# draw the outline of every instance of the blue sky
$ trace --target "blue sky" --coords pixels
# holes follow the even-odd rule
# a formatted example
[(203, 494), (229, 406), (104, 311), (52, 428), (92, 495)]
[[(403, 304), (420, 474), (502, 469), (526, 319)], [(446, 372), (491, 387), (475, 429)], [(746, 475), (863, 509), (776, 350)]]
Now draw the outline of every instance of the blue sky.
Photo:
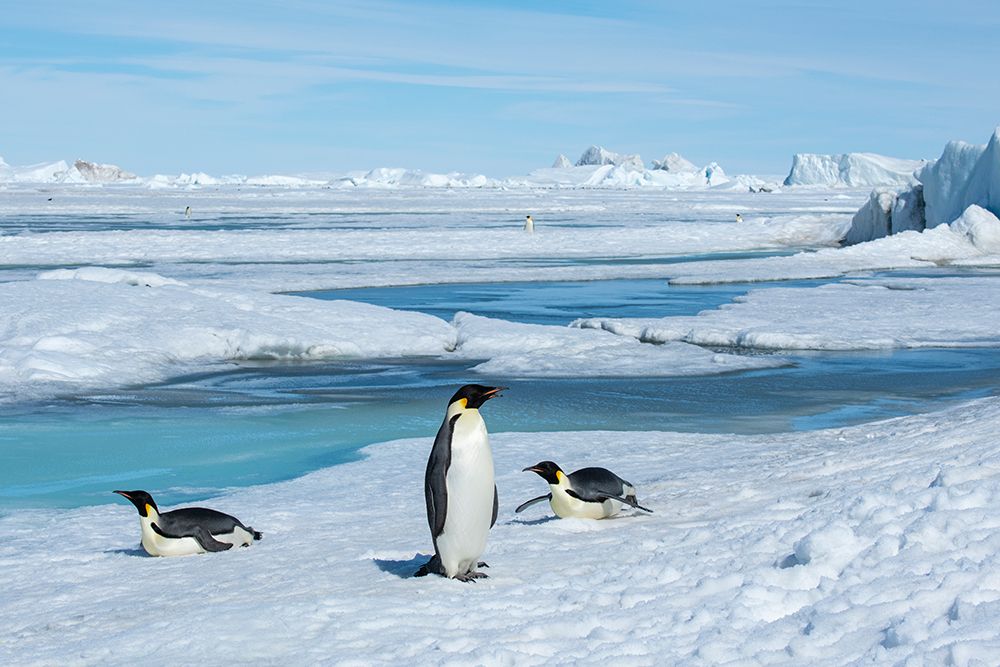
[(560, 152), (575, 160), (590, 143), (641, 155), (647, 162), (675, 150), (698, 164), (716, 159), (729, 173), (786, 173), (794, 152), (872, 151), (898, 157), (936, 157), (950, 138), (984, 143), (1000, 120), (1000, 3), (963, 1), (695, 2), (610, 1), (596, 2), (321, 2), (308, 0), (219, 2), (52, 2), (4, 2), (0, 39), (0, 154), (10, 165), (79, 158), (115, 163), (143, 175), (199, 170), (217, 174), (330, 172), (388, 166), (509, 176), (550, 164)]

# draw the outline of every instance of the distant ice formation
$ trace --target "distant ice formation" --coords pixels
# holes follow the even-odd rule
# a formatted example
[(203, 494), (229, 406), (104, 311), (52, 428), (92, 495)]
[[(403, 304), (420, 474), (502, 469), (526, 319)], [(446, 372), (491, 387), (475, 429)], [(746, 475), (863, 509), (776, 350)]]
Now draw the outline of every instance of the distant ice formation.
[[(864, 242), (908, 230), (920, 230), (950, 223), (955, 230), (981, 230), (968, 238), (978, 247), (977, 239), (991, 238), (991, 233), (984, 230), (990, 225), (984, 221), (987, 215), (996, 220), (1000, 213), (1000, 128), (998, 126), (987, 145), (974, 145), (959, 141), (948, 142), (939, 160), (925, 164), (915, 175), (917, 183), (903, 190), (877, 189), (871, 195), (868, 202), (856, 213), (844, 241), (846, 245)], [(976, 219), (976, 225), (958, 224), (961, 219)]]
[(923, 165), (925, 161), (893, 158), (871, 153), (852, 153), (829, 155), (804, 153), (794, 154), (790, 172), (783, 185), (845, 186), (850, 187), (871, 187), (897, 185), (907, 185), (914, 182), (913, 172)]
[(631, 168), (637, 170), (642, 170), (644, 167), (641, 157), (636, 154), (620, 154), (606, 149), (600, 146), (593, 145), (586, 149), (578, 160), (575, 166), (596, 166), (611, 165)]
[(90, 183), (109, 183), (133, 180), (137, 178), (135, 174), (128, 172), (113, 164), (102, 164), (86, 161), (78, 158), (74, 163), (73, 167), (83, 180)]
[(571, 168), (573, 165), (569, 160), (564, 154), (560, 154), (553, 163), (552, 168)]
[(675, 152), (667, 154), (662, 160), (654, 160), (651, 167), (655, 170), (660, 170), (678, 173), (690, 173), (698, 171), (698, 167), (694, 164)]

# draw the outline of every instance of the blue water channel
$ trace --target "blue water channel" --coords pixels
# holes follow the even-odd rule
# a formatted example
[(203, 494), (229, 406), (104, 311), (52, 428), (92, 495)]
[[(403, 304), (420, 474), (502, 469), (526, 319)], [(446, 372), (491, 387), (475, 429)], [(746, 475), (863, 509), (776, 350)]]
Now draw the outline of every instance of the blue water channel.
[[(453, 389), (469, 380), (510, 385), (504, 398), (489, 405), (488, 422), (492, 431), (621, 430), (667, 430), (745, 434), (832, 427), (931, 410), (951, 402), (1000, 393), (1000, 349), (930, 350), (852, 353), (804, 353), (791, 355), (794, 366), (705, 377), (580, 379), (525, 379), (470, 374), (470, 363), (420, 358), (359, 362), (226, 364), (213, 373), (182, 377), (160, 384), (6, 407), (0, 415), (0, 512), (23, 507), (65, 507), (110, 502), (110, 490), (124, 487), (154, 490), (164, 506), (204, 498), (226, 488), (273, 482), (357, 458), (363, 445), (403, 437), (423, 437), (428, 448)], [(660, 280), (612, 280), (608, 281), (413, 286), (313, 293), (302, 298), (346, 298), (451, 317), (458, 310), (523, 322), (563, 324), (582, 316), (636, 317), (691, 314), (726, 303), (752, 286), (673, 287)]]

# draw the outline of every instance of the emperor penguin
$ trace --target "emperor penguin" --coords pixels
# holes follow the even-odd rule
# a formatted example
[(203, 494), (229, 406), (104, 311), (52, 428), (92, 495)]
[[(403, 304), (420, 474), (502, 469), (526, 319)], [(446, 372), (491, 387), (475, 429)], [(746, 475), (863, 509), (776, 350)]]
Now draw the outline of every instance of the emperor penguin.
[(478, 409), (487, 401), (498, 396), (507, 387), (491, 387), (470, 383), (460, 388), (449, 401), (444, 420), (438, 432), (427, 463), (424, 486), (427, 516), (435, 549), (435, 555), (416, 572), (415, 577), (433, 573), (465, 582), (488, 576), (476, 570), (477, 566), (488, 567), (478, 560), (485, 549), (488, 533), (495, 523), (498, 512), (498, 497), (494, 477), (494, 468), (486, 425)]
[(234, 517), (215, 510), (197, 507), (183, 508), (161, 513), (151, 495), (144, 490), (123, 491), (118, 489), (114, 493), (121, 495), (131, 502), (139, 512), (141, 532), (141, 545), (150, 556), (177, 556), (229, 550), (234, 546), (250, 546), (254, 541), (262, 539), (262, 534), (245, 525)]
[(531, 215), (527, 215), (524, 226), (524, 231), (528, 233), (533, 233), (534, 227), (533, 219)]
[(192, 210), (189, 204), (185, 209), (185, 213), (184, 214), (186, 218), (190, 218), (192, 213)]
[(551, 493), (527, 501), (516, 508), (515, 512), (519, 513), (531, 505), (548, 500), (554, 513), (561, 518), (582, 518), (601, 519), (616, 515), (625, 504), (647, 512), (653, 512), (638, 504), (635, 489), (632, 484), (624, 480), (605, 468), (587, 467), (567, 475), (553, 461), (543, 461), (522, 470), (537, 473), (550, 484)]
[(735, 218), (737, 223), (741, 223), (743, 222), (743, 218), (741, 214), (740, 213), (736, 213)]

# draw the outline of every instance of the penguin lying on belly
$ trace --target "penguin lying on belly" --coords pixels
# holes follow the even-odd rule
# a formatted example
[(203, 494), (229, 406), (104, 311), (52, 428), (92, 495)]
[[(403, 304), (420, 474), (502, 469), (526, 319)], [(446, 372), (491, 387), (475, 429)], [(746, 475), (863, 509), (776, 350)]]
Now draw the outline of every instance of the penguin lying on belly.
[(583, 518), (600, 519), (612, 516), (619, 512), (624, 504), (651, 513), (652, 511), (638, 504), (635, 489), (632, 485), (605, 468), (589, 467), (566, 475), (558, 465), (551, 461), (543, 461), (522, 470), (537, 473), (550, 484), (551, 493), (527, 501), (516, 508), (515, 512), (519, 513), (534, 504), (548, 500), (554, 513), (561, 518)]
[(262, 534), (245, 525), (234, 517), (215, 510), (203, 508), (185, 508), (159, 513), (157, 506), (150, 494), (143, 490), (125, 491), (117, 490), (113, 492), (123, 496), (135, 505), (140, 517), (142, 547), (150, 556), (176, 556), (229, 550), (234, 546), (250, 546), (254, 541), (262, 539)]

